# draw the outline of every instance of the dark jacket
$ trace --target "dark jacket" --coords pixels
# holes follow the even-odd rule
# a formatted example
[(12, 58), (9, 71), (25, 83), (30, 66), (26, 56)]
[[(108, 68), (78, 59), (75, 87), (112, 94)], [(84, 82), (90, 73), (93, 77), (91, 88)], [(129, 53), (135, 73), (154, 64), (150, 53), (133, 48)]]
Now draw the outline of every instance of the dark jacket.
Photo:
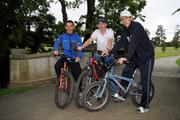
[(152, 44), (146, 32), (141, 24), (137, 22), (132, 21), (127, 29), (125, 26), (123, 29), (123, 33), (121, 39), (116, 44), (110, 53), (112, 53), (119, 49), (119, 48), (123, 46), (122, 44), (121, 46), (122, 41), (124, 41), (124, 46), (128, 45), (127, 59), (130, 61), (132, 61), (134, 57), (134, 56), (140, 60), (144, 62), (147, 62), (150, 58), (154, 57), (154, 49)]

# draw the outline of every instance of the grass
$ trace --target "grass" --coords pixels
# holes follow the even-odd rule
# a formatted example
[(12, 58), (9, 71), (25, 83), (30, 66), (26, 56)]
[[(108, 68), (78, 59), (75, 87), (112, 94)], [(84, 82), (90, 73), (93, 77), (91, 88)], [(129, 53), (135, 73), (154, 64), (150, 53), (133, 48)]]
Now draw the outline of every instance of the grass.
[(156, 47), (155, 50), (155, 57), (156, 59), (164, 57), (175, 56), (180, 55), (180, 48), (176, 50), (175, 51), (174, 47), (167, 47), (165, 52), (162, 52), (161, 47)]
[(12, 88), (0, 89), (0, 96), (3, 96), (13, 94), (26, 92), (30, 91), (35, 88), (31, 87), (20, 87), (18, 88)]
[(180, 66), (180, 58), (176, 60), (176, 64)]

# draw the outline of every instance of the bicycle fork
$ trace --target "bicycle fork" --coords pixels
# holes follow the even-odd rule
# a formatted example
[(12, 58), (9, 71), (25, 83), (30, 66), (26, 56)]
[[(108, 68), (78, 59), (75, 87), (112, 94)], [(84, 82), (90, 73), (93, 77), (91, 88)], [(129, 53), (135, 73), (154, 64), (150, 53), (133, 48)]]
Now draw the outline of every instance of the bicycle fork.
[[(68, 81), (69, 80), (65, 79), (64, 78), (64, 72), (67, 68), (67, 65), (65, 61), (64, 64), (63, 70), (61, 70), (60, 79), (59, 83), (59, 87), (58, 87), (61, 91), (64, 87), (64, 90), (67, 90), (68, 86)], [(63, 85), (63, 80), (64, 80), (64, 84)]]
[(96, 92), (94, 97), (97, 98), (102, 98), (104, 92), (107, 85), (106, 75), (104, 79), (103, 78), (104, 83), (102, 88), (102, 86), (99, 86)]

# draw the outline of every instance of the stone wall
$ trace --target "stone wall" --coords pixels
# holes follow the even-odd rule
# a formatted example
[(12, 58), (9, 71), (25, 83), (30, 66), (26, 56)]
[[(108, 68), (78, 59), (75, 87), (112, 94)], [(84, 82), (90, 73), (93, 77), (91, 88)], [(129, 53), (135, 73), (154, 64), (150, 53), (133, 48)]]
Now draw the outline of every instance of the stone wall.
[[(40, 53), (38, 54), (10, 54), (10, 87), (17, 86), (29, 86), (42, 84), (51, 82), (53, 80), (57, 77), (56, 76), (54, 69), (54, 65), (58, 58), (51, 55), (51, 53)], [(81, 62), (81, 66), (83, 67), (86, 65), (87, 55), (85, 55), (85, 56)]]
[(10, 57), (10, 84), (11, 86), (16, 85), (22, 85), (20, 84), (26, 85), (24, 84), (30, 85), (35, 83), (39, 84), (42, 82), (50, 82), (50, 79), (54, 79), (56, 76), (54, 70), (54, 64), (56, 61), (57, 60), (53, 58), (50, 53), (44, 53), (40, 54), (11, 54)]

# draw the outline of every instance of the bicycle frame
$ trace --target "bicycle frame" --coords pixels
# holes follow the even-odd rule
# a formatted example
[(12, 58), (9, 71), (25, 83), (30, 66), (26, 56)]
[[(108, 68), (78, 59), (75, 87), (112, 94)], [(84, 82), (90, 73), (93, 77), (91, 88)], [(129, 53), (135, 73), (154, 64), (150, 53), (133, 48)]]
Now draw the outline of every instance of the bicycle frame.
[(100, 79), (97, 73), (95, 65), (99, 65), (98, 64), (95, 59), (94, 57), (94, 53), (92, 52), (91, 51), (91, 56), (89, 58), (89, 65), (88, 69), (91, 70), (92, 70), (93, 74), (93, 76), (94, 76), (96, 81), (98, 81)]
[[(68, 71), (68, 62), (72, 62), (74, 61), (70, 58), (66, 57), (65, 61), (64, 62), (62, 70), (61, 68), (60, 80), (59, 85), (59, 89), (62, 90), (62, 85), (64, 75), (63, 77), (64, 74), (62, 74), (66, 71)], [(67, 90), (68, 86), (67, 79), (65, 79), (65, 86), (64, 90)]]
[[(133, 75), (132, 78), (130, 78), (124, 77), (120, 75), (114, 74), (113, 70), (111, 69), (110, 71), (106, 72), (104, 79), (103, 77), (104, 84), (102, 90), (102, 92), (100, 92), (98, 91), (102, 88), (99, 87), (97, 91), (97, 94), (96, 95), (101, 98), (107, 85), (108, 84), (109, 84), (108, 80), (112, 80), (125, 94), (128, 93), (128, 92), (131, 86), (132, 85), (136, 87), (138, 86), (134, 79), (135, 75), (137, 71), (137, 69), (135, 70)], [(118, 82), (122, 80), (127, 81), (129, 82), (127, 88), (124, 87)], [(129, 93), (129, 94), (134, 95), (138, 95), (134, 93)]]
[[(62, 82), (64, 75), (63, 77), (63, 73), (67, 70), (68, 70), (67, 63), (65, 60), (63, 67), (63, 69), (61, 69), (60, 80), (59, 85), (59, 89), (62, 90)], [(67, 90), (67, 79), (65, 82), (65, 90)]]

